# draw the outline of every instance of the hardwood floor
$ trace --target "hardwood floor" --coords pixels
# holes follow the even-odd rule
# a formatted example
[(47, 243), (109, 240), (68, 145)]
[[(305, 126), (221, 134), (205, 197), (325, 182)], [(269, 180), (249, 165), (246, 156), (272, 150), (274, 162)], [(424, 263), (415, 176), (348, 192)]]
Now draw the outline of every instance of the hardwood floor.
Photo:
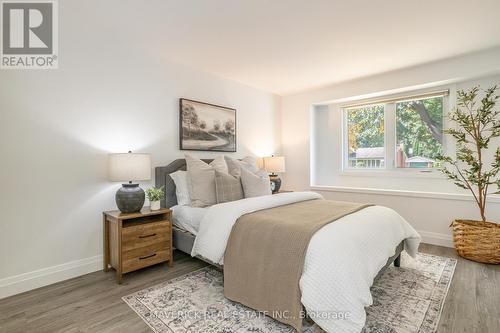
[[(168, 268), (167, 264), (158, 265), (125, 275), (121, 286), (115, 283), (114, 272), (97, 272), (0, 300), (0, 333), (21, 332), (52, 332), (131, 332), (138, 333), (152, 331), (121, 299), (121, 297), (142, 289), (200, 268), (208, 264), (176, 251), (174, 267)], [(438, 331), (454, 333), (467, 332), (500, 332), (500, 266), (484, 265), (458, 258), (453, 249), (423, 244), (419, 247), (421, 252), (456, 258), (458, 262), (451, 286), (444, 307)]]
[(419, 251), (422, 252), (458, 259), (458, 261), (453, 279), (444, 305), (439, 326), (437, 332), (463, 333), (481, 332), (479, 333), (500, 332), (500, 266), (481, 264), (458, 257), (453, 249), (425, 244), (421, 244)]

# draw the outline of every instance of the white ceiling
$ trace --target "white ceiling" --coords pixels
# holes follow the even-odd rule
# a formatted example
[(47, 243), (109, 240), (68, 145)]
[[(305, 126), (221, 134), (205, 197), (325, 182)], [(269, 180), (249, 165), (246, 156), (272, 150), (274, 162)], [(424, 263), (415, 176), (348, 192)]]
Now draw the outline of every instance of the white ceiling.
[(111, 21), (119, 30), (126, 26), (127, 36), (139, 41), (141, 47), (173, 61), (178, 62), (268, 91), (284, 95), (324, 85), (443, 59), (500, 45), (500, 0), (354, 0), (349, 1), (329, 0), (158, 0), (151, 1), (123, 0), (111, 9), (117, 14)]

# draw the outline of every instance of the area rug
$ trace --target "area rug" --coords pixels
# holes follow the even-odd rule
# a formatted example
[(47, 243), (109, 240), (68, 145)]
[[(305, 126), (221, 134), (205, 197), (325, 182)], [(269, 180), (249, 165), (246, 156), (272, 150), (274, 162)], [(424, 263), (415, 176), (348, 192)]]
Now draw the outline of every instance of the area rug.
[[(292, 328), (239, 304), (225, 299), (223, 295), (223, 273), (211, 267), (207, 267), (202, 269), (124, 297), (123, 300), (157, 333), (183, 333), (208, 332), (221, 333), (244, 332), (265, 333), (278, 332), (289, 333), (296, 332)], [(437, 328), (442, 308), (456, 265), (456, 260), (437, 256), (419, 253), (416, 260), (403, 253), (400, 268), (391, 266), (378, 276), (371, 289), (374, 301), (372, 306), (367, 308), (367, 320), (362, 333), (434, 333)], [(303, 332), (312, 333), (322, 332), (322, 330), (310, 320), (304, 320)]]

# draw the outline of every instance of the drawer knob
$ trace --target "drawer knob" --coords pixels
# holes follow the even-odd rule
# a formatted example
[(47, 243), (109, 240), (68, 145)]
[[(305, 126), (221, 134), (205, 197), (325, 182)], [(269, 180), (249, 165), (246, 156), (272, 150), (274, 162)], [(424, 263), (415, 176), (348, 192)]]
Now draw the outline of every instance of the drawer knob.
[(154, 234), (144, 235), (139, 236), (139, 238), (142, 238), (140, 239), (145, 238), (156, 236), (156, 233), (152, 233)]
[(141, 260), (142, 260), (150, 258), (156, 256), (156, 253), (143, 257), (138, 258)]

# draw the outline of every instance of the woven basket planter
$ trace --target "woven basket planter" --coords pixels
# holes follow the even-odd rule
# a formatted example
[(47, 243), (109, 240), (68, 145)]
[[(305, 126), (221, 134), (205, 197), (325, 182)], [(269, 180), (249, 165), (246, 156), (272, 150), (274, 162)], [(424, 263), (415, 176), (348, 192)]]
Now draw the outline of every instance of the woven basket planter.
[(458, 254), (462, 257), (471, 260), (483, 263), (496, 264), (500, 264), (500, 224), (494, 224), (496, 223), (468, 220), (454, 220), (451, 225), (453, 229), (454, 244)]

